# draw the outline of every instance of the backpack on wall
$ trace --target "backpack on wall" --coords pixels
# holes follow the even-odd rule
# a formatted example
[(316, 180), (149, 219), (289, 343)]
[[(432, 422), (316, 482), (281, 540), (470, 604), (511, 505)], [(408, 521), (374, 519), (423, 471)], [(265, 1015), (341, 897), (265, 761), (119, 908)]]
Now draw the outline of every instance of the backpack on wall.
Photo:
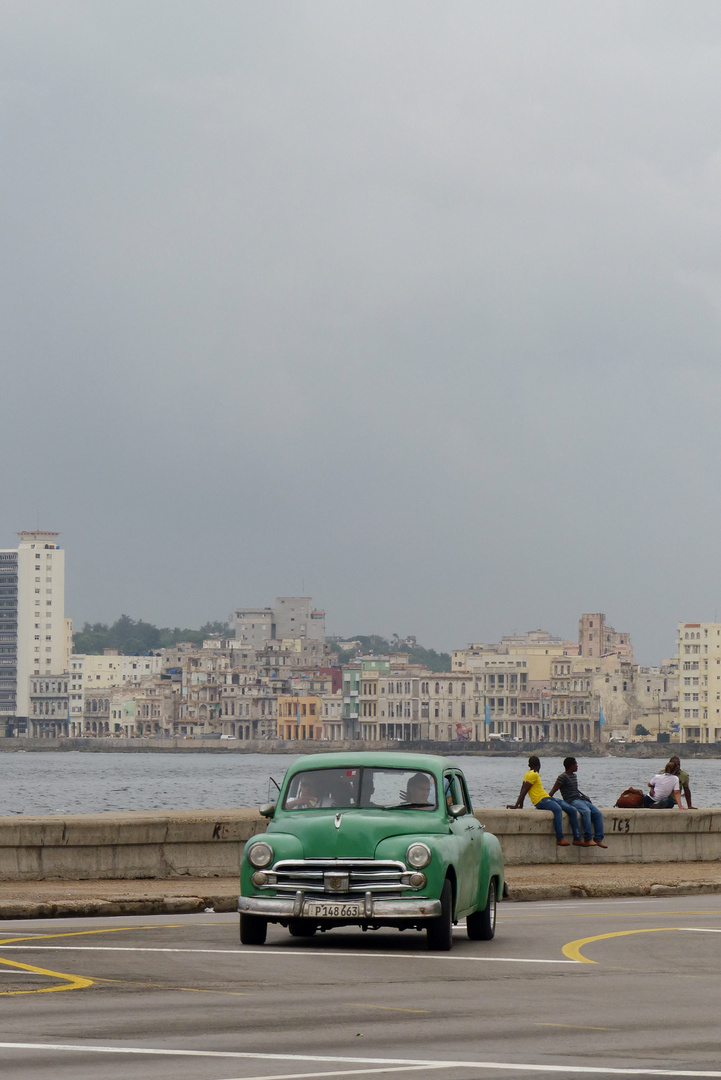
[(643, 792), (639, 789), (630, 787), (621, 794), (615, 804), (616, 807), (623, 808), (639, 808), (643, 806)]

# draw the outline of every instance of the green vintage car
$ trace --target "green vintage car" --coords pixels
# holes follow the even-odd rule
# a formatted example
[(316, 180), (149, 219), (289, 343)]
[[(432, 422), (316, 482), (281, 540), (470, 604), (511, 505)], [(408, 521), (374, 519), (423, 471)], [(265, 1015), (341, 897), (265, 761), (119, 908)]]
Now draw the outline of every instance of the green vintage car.
[(452, 924), (465, 918), (468, 936), (475, 941), (494, 937), (497, 900), (504, 895), (504, 867), (499, 841), (475, 819), (464, 774), (442, 757), (394, 752), (323, 753), (300, 758), (288, 770), (280, 787), (278, 803), (260, 810), (270, 821), (267, 831), (248, 840), (242, 860), (239, 903), (241, 943), (258, 946), (265, 942), (268, 923), (280, 923), (295, 936), (309, 936), (336, 926), (359, 925), (365, 930), (387, 927), (424, 929), (430, 949), (449, 950), (452, 946)]

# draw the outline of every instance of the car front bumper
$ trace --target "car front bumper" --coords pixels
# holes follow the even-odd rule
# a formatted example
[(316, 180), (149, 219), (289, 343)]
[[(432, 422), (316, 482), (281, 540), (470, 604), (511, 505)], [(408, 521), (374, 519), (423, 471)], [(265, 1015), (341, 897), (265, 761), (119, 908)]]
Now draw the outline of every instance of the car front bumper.
[[(439, 917), (441, 913), (441, 900), (422, 898), (403, 900), (391, 900), (375, 899), (368, 894), (359, 899), (361, 915), (349, 917), (321, 916), (307, 916), (306, 904), (316, 900), (307, 900), (302, 892), (297, 892), (293, 898), (252, 896), (248, 897), (240, 896), (238, 902), (238, 911), (242, 914), (250, 914), (283, 920), (294, 918), (310, 917), (319, 922), (354, 922), (370, 920), (415, 920)], [(338, 900), (339, 905), (344, 900)]]

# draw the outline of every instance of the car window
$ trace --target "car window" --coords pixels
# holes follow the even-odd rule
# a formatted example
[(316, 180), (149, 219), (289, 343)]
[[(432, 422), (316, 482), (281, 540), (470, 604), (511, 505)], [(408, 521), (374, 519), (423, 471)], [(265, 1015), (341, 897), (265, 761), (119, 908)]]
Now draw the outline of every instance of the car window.
[(471, 804), (468, 795), (464, 779), (461, 775), (453, 771), (448, 771), (444, 776), (444, 788), (446, 807), (449, 808), (453, 805), (459, 805), (464, 807), (466, 813), (472, 813)]
[(361, 806), (390, 807), (404, 807), (427, 810), (435, 809), (437, 805), (435, 780), (432, 774), (424, 770), (387, 768), (364, 768), (361, 785)]
[(464, 777), (459, 772), (454, 775), (457, 793), (458, 791), (458, 802), (464, 806), (467, 813), (472, 813), (472, 806)]
[(436, 786), (434, 776), (427, 771), (414, 769), (362, 767), (306, 770), (295, 775), (288, 785), (283, 804), (284, 809), (293, 811), (333, 808), (345, 809), (359, 807), (386, 809), (390, 807), (429, 810), (437, 808)]
[(356, 768), (338, 768), (309, 770), (296, 774), (291, 780), (284, 799), (283, 808), (289, 810), (309, 810), (326, 807), (349, 808), (358, 806), (358, 793), (360, 777), (360, 770)]
[(459, 797), (457, 781), (455, 775), (451, 772), (447, 772), (444, 776), (444, 792), (446, 807), (448, 807), (459, 802)]

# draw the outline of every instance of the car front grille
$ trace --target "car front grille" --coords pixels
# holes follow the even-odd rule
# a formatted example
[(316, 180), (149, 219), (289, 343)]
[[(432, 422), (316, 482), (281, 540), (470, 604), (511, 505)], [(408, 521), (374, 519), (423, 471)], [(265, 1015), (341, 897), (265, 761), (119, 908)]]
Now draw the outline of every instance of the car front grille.
[(332, 897), (339, 898), (370, 894), (374, 897), (389, 899), (399, 898), (408, 891), (415, 891), (409, 880), (411, 872), (401, 861), (365, 859), (309, 859), (305, 860), (283, 860), (276, 863), (267, 873), (267, 882), (261, 887), (279, 893), (296, 894), (300, 889), (305, 896), (327, 900)]

